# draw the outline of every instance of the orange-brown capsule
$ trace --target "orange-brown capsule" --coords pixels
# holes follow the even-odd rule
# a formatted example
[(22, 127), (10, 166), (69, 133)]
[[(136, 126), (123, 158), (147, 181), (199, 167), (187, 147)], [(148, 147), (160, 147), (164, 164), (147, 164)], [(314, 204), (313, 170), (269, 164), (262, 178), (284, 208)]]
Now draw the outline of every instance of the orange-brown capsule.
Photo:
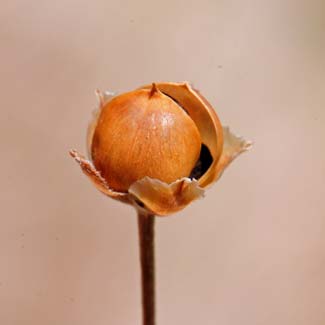
[(193, 121), (183, 109), (173, 100), (161, 92), (153, 85), (152, 89), (140, 89), (117, 96), (103, 107), (96, 126), (91, 146), (91, 156), (95, 167), (106, 180), (112, 189), (123, 192), (127, 192), (131, 184), (147, 176), (169, 183), (181, 178), (189, 176), (199, 157), (201, 146), (201, 138), (198, 129)]
[(79, 164), (82, 170), (100, 191), (112, 198), (132, 204), (138, 209), (143, 209), (148, 213), (163, 216), (179, 211), (197, 198), (202, 197), (205, 188), (218, 179), (233, 159), (250, 148), (251, 143), (231, 133), (228, 127), (222, 126), (216, 113), (208, 101), (196, 90), (187, 83), (163, 82), (145, 86), (136, 90), (113, 97), (98, 92), (100, 99), (100, 107), (89, 126), (87, 139), (88, 145), (89, 161), (73, 149), (69, 152)]

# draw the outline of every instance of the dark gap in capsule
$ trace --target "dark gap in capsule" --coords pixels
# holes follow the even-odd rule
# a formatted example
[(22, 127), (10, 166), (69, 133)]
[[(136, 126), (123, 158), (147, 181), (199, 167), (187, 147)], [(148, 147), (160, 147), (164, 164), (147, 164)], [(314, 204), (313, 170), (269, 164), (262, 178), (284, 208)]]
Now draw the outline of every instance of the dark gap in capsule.
[(179, 106), (189, 115), (188, 111), (175, 99), (171, 96), (165, 93), (162, 93), (171, 99), (177, 104), (179, 105), (177, 106)]
[(191, 178), (198, 179), (208, 170), (211, 165), (213, 161), (213, 158), (208, 148), (205, 144), (202, 143), (201, 146), (200, 156), (198, 160), (189, 177)]

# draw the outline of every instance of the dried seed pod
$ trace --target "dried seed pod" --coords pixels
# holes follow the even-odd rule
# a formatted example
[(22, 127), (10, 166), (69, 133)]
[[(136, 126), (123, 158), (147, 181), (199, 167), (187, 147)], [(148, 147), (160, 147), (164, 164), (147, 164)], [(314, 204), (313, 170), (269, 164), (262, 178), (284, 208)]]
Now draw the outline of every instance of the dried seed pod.
[(182, 209), (192, 201), (202, 196), (206, 187), (219, 178), (223, 171), (234, 158), (249, 148), (251, 143), (233, 135), (228, 128), (223, 128), (216, 113), (207, 100), (187, 83), (175, 83), (165, 82), (144, 86), (136, 90), (113, 97), (98, 93), (100, 105), (99, 109), (89, 127), (87, 140), (90, 157), (89, 162), (75, 151), (70, 151), (72, 155), (80, 165), (85, 174), (89, 176), (99, 190), (110, 197), (133, 204), (139, 209), (143, 209), (152, 214), (161, 215), (167, 215)]

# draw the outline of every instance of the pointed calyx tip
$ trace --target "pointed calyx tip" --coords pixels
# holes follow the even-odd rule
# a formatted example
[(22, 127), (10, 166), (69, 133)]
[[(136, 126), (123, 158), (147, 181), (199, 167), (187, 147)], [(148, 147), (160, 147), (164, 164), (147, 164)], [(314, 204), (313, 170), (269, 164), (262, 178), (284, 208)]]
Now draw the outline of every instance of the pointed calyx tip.
[(71, 149), (70, 151), (69, 149), (69, 153), (71, 157), (75, 158), (76, 156), (76, 150), (75, 149)]
[(149, 94), (149, 98), (150, 98), (156, 93), (160, 91), (158, 89), (156, 83), (152, 83), (152, 87)]

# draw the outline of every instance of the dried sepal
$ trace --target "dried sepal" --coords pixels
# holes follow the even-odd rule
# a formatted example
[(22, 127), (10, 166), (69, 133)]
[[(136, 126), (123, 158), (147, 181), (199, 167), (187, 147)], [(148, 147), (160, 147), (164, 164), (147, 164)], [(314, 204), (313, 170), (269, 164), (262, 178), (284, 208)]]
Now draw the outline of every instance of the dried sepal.
[(70, 154), (80, 166), (84, 174), (89, 177), (89, 178), (93, 183), (99, 191), (112, 198), (120, 200), (124, 202), (129, 202), (127, 193), (123, 193), (117, 192), (111, 189), (104, 178), (100, 175), (100, 172), (96, 170), (92, 163), (88, 160), (82, 155), (80, 154), (75, 150), (70, 150)]
[(113, 97), (117, 95), (115, 92), (107, 90), (103, 92), (98, 89), (97, 88), (95, 92), (97, 99), (98, 103), (98, 107), (101, 108), (107, 104)]
[(179, 211), (193, 201), (203, 196), (204, 190), (201, 188), (196, 180), (192, 180), (188, 178), (182, 178), (170, 184), (168, 184), (157, 179), (153, 179), (149, 177), (144, 177), (144, 178), (132, 184), (128, 192), (133, 196), (135, 204), (143, 209), (145, 209), (151, 213), (160, 216), (164, 216)]
[(237, 157), (242, 153), (248, 150), (252, 147), (252, 142), (244, 139), (243, 137), (238, 136), (231, 132), (229, 127), (223, 127), (224, 139), (224, 144), (222, 154), (218, 162), (217, 166), (215, 170), (215, 174), (213, 175), (214, 179), (218, 179), (222, 174), (226, 167)]
[(115, 93), (110, 91), (101, 92), (98, 88), (95, 92), (97, 99), (97, 103), (98, 101), (97, 107), (93, 110), (91, 120), (89, 124), (88, 123), (86, 142), (87, 140), (87, 148), (88, 158), (91, 159), (91, 149), (92, 141), (96, 126), (102, 109), (115, 95)]

